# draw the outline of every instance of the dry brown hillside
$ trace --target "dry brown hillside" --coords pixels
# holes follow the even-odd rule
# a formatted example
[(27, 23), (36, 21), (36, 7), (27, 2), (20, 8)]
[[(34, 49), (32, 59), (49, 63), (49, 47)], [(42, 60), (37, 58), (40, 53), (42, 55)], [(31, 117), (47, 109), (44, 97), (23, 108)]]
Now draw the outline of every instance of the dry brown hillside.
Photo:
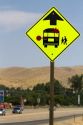
[[(50, 72), (50, 71), (49, 67), (33, 68), (24, 68), (16, 67), (13, 67), (9, 68), (4, 68), (2, 69), (1, 67), (0, 72), (0, 84), (5, 85), (9, 87), (21, 87), (23, 88), (32, 87), (38, 83), (45, 83), (49, 81), (50, 75), (49, 76)], [(72, 76), (72, 75), (79, 74), (83, 74), (83, 66), (80, 66), (76, 67), (59, 67), (61, 68), (57, 67), (55, 69), (55, 78), (61, 81), (61, 82), (64, 86), (68, 87), (68, 81), (67, 83), (68, 78)]]

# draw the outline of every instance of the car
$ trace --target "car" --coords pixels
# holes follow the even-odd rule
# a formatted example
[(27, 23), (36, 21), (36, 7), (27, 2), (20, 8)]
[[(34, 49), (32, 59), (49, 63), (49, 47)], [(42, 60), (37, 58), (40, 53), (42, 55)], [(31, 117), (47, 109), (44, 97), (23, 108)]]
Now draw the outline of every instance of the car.
[(14, 107), (12, 111), (12, 113), (22, 114), (22, 109), (19, 107)]
[(4, 108), (0, 108), (0, 115), (5, 116), (6, 114), (6, 112)]
[(15, 107), (17, 108), (18, 107), (22, 109), (23, 112), (24, 108), (22, 105), (16, 105)]

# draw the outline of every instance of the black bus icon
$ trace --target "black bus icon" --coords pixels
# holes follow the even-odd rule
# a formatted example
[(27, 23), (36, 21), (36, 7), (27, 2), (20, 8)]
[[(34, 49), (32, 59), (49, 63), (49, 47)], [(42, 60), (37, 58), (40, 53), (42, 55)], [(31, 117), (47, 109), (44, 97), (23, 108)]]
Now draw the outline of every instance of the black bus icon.
[(43, 32), (43, 43), (44, 47), (47, 47), (48, 45), (52, 45), (56, 47), (56, 49), (59, 45), (59, 38), (60, 34), (58, 29), (54, 28), (47, 28), (49, 29), (45, 29)]

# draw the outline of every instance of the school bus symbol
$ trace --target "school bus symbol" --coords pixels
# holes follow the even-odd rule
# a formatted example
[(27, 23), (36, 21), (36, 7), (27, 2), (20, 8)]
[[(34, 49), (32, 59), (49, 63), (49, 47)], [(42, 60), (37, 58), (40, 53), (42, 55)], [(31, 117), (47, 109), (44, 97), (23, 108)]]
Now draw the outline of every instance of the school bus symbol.
[(56, 49), (59, 45), (59, 41), (60, 33), (58, 29), (54, 28), (48, 28), (44, 30), (43, 33), (43, 43), (44, 47), (47, 47), (48, 45), (52, 46), (51, 45), (56, 47)]

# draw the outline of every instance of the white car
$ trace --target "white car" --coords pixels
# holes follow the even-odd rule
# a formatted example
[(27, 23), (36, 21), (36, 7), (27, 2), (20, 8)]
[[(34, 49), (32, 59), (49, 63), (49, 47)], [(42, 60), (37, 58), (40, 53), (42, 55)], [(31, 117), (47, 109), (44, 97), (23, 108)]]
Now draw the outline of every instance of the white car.
[(6, 112), (4, 108), (1, 108), (0, 111), (0, 115), (4, 115), (5, 117), (6, 113)]

